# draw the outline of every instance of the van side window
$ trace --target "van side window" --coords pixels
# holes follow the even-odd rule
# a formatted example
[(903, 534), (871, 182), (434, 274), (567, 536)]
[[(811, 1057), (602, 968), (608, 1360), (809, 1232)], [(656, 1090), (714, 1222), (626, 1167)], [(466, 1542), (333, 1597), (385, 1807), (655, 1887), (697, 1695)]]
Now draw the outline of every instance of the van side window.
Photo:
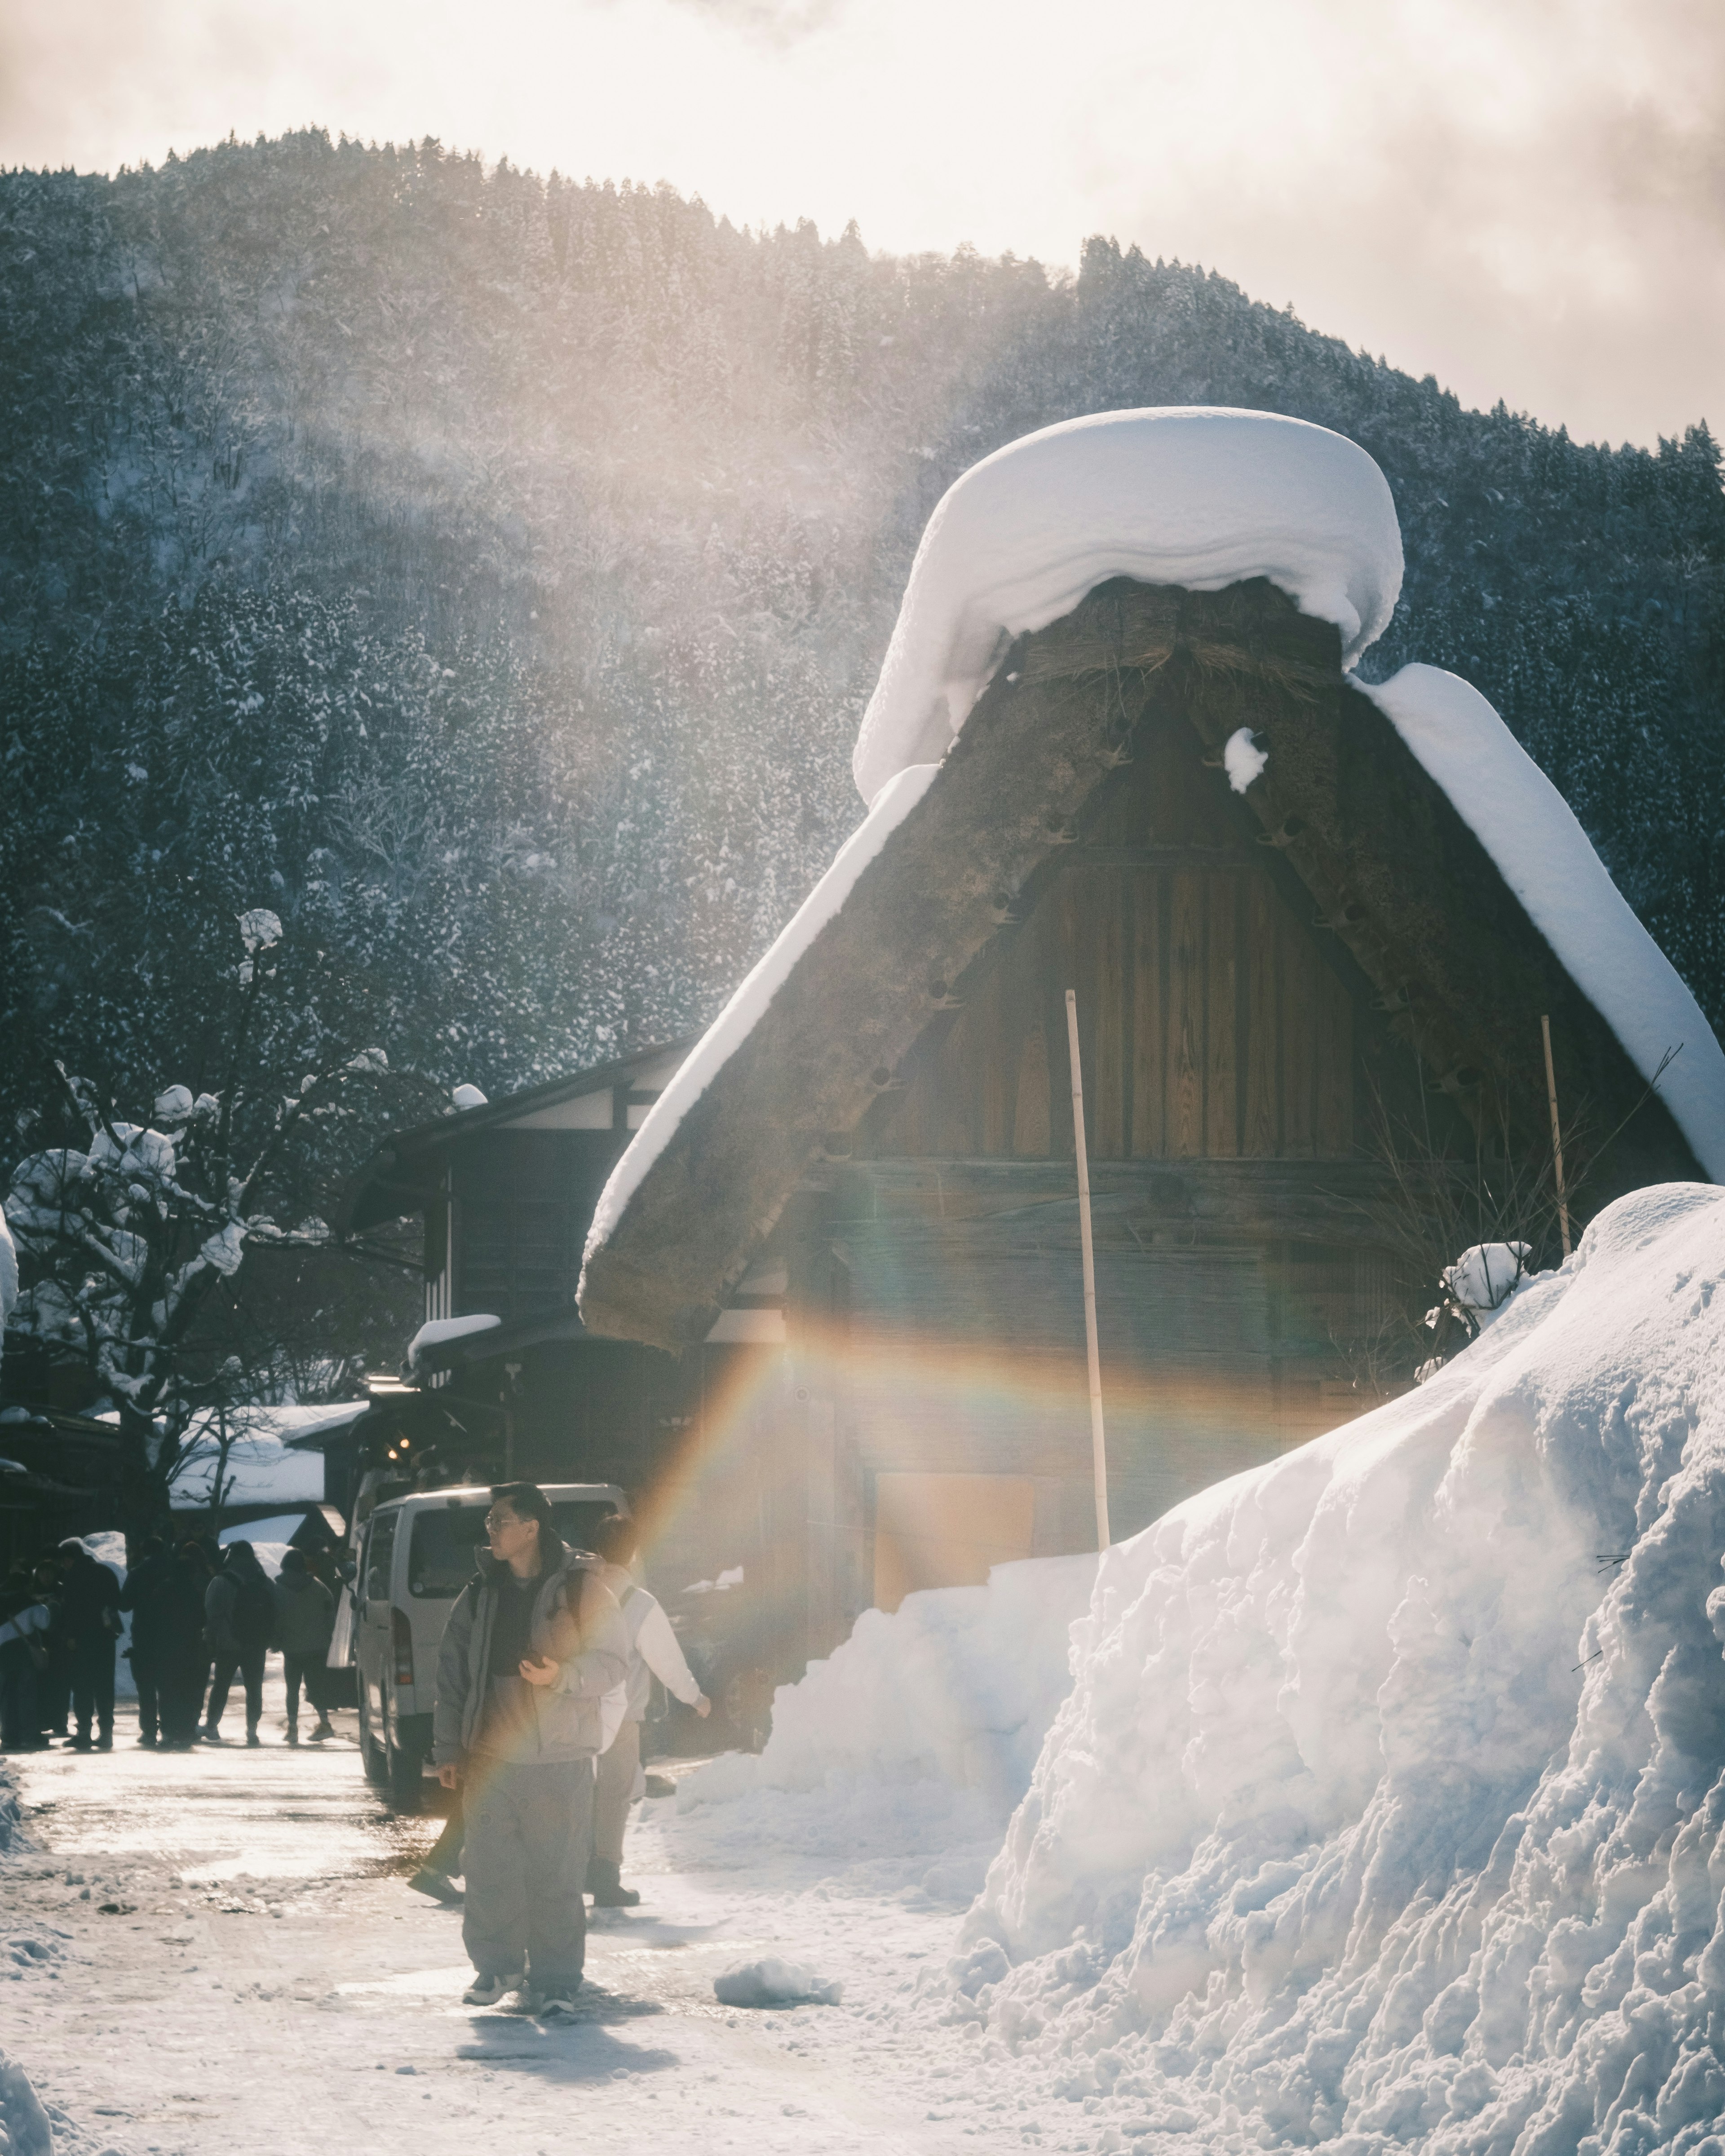
[(368, 1544), (365, 1590), (367, 1601), (388, 1601), (391, 1598), (393, 1550), (399, 1515), (393, 1511), (377, 1514), (372, 1522)]

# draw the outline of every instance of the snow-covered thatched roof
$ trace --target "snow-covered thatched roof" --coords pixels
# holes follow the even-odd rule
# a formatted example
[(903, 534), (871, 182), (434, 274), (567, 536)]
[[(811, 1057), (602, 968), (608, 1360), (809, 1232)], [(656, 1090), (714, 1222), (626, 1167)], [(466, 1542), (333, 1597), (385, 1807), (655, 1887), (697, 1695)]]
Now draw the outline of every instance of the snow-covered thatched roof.
[[(852, 1130), (1008, 916), (1009, 902), (1097, 798), (1138, 726), (1194, 726), (1246, 801), (1430, 1065), (1458, 1093), (1487, 1086), (1534, 1130), (1545, 1099), (1537, 1025), (1548, 1012), (1568, 1087), (1588, 1096), (1608, 1130), (1630, 1115), (1598, 1197), (1667, 1175), (1725, 1178), (1725, 1057), (1692, 997), (1622, 899), (1571, 813), (1482, 698), (1454, 677), (1418, 666), (1367, 692), (1345, 670), (1387, 622), (1400, 580), (1400, 540), (1383, 475), (1362, 450), (1322, 429), (1268, 414), (1188, 412), (1106, 414), (1012, 444), (958, 481), (931, 520), (856, 756), (869, 816), (658, 1099), (598, 1202), (579, 1298), (588, 1329), (675, 1344), (704, 1337), (719, 1304), (828, 1136)], [(1242, 717), (1269, 753), (1238, 754)], [(1656, 1099), (1643, 1097), (1671, 1050)]]

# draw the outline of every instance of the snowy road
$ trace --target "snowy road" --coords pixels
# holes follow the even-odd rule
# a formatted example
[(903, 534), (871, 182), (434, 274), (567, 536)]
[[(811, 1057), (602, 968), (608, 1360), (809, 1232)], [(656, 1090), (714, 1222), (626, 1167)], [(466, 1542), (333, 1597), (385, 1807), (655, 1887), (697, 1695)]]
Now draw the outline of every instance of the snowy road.
[[(563, 2029), (463, 2007), (459, 1918), (413, 1894), (403, 1882), (439, 1822), (396, 1817), (362, 1780), (352, 1743), (290, 1752), (280, 1742), (279, 1683), (264, 1747), (159, 1756), (138, 1748), (124, 1711), (112, 1754), (14, 1759), (37, 1850), (1, 1865), (0, 2041), (27, 2068), (54, 2113), (61, 2149), (193, 2156), (266, 2146), (273, 2155), (462, 2149), (506, 2116), (515, 2148), (547, 2154), (573, 2131), (648, 2137), (657, 2149), (932, 2151), (973, 2145), (978, 2133), (1046, 2146), (1032, 2107), (977, 2081), (976, 2039), (937, 2020), (930, 1981), (951, 1950), (957, 1905), (918, 1886), (930, 1858), (915, 1818), (901, 1823), (897, 1852), (864, 1834), (839, 1852), (819, 1848), (788, 1799), (783, 1840), (750, 1860), (704, 1809), (679, 1820), (670, 1799), (649, 1805), (630, 1845), (642, 1909), (607, 1916), (592, 1938), (581, 2020)], [(787, 1953), (845, 1982), (843, 2006), (748, 2015), (716, 2005), (711, 1976), (751, 1950)]]

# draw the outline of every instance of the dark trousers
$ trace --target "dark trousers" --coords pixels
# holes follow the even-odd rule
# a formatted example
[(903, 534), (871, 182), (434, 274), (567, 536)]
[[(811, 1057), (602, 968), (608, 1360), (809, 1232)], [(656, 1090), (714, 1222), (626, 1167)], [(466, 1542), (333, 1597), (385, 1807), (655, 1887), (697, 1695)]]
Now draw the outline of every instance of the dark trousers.
[(80, 1740), (90, 1738), (94, 1722), (103, 1738), (111, 1738), (114, 1718), (116, 1640), (105, 1634), (96, 1638), (75, 1640), (72, 1650), (71, 1699)]
[(302, 1682), (307, 1706), (321, 1717), (326, 1712), (322, 1704), (326, 1650), (320, 1649), (308, 1653), (284, 1652), (284, 1665), (286, 1688), (286, 1720), (290, 1729), (297, 1727), (299, 1707)]
[(67, 1735), (72, 1686), (69, 1652), (63, 1645), (50, 1648), (49, 1666), (37, 1676), (38, 1712), (41, 1727), (45, 1733), (60, 1736)]
[(195, 1742), (209, 1665), (200, 1646), (167, 1651), (161, 1658), (158, 1681), (160, 1742), (170, 1746), (185, 1746)]
[(579, 1984), (584, 1961), (585, 1914), (583, 1891), (591, 1840), (594, 1776), (592, 1759), (556, 1764), (506, 1765), (480, 1754), (472, 1760), (464, 1794), (465, 1822), (464, 1944), (479, 1974), (503, 1978), (528, 1969), (534, 1989), (556, 1994)]
[(0, 1748), (11, 1751), (36, 1748), (40, 1741), (39, 1733), (37, 1673), (26, 1646), (19, 1640), (0, 1647)]
[(237, 1673), (244, 1683), (248, 1731), (254, 1729), (261, 1717), (262, 1705), (261, 1694), (266, 1649), (261, 1646), (217, 1655), (211, 1684), (205, 1727), (216, 1730), (225, 1707), (231, 1684)]
[(139, 1642), (135, 1629), (130, 1658), (137, 1697), (141, 1738), (154, 1741), (162, 1732), (162, 1669), (164, 1657), (153, 1642)]

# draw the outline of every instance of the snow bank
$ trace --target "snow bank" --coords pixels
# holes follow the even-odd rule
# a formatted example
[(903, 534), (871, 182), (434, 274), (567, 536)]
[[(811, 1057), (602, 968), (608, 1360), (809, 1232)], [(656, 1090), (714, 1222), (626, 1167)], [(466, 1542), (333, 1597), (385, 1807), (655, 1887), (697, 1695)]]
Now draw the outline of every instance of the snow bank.
[(31, 1846), (22, 1826), (21, 1811), (15, 1780), (9, 1768), (0, 1761), (0, 1857)]
[(1209, 592), (1261, 576), (1288, 593), (1304, 612), (1337, 624), (1349, 666), (1388, 625), (1401, 585), (1404, 553), (1388, 482), (1367, 452), (1331, 430), (1276, 413), (1199, 408), (1161, 408), (1098, 414), (1054, 425), (1008, 444), (966, 472), (937, 504), (917, 552), (892, 639), (855, 749), (853, 771), (868, 802), (906, 765), (940, 759), (963, 725), (1009, 638), (1042, 629), (1073, 609), (1096, 585), (1117, 575)]
[(1460, 677), (1436, 667), (1410, 664), (1380, 686), (1362, 685), (1474, 832), (1562, 963), (1609, 1026), (1638, 1070), (1650, 1081), (1669, 1050), (1681, 1049), (1659, 1082), (1660, 1093), (1709, 1178), (1725, 1181), (1725, 1056), (1694, 998), (1616, 887), (1570, 808), (1480, 692)]
[(1725, 2075), (1713, 2045), (1725, 2014), (1725, 1191), (1680, 1184), (1635, 1193), (1598, 1217), (1563, 1269), (1524, 1285), (1483, 1337), (1417, 1393), (1186, 1503), (1103, 1560), (1089, 1615), (1073, 1631), (1076, 1677), (953, 1963), (954, 2010), (1046, 2061), (1062, 2091), (1116, 2124), (1091, 2146), (1245, 2150), (1310, 2143), (1359, 2156), (1391, 2146), (1530, 2156), (1717, 2148)]
[(867, 1609), (830, 1659), (812, 1662), (803, 1680), (775, 1693), (771, 1736), (761, 1756), (730, 1754), (683, 1779), (679, 1809), (766, 1789), (808, 1790), (864, 1781), (893, 1783), (933, 1779), (981, 1793), (1003, 1818), (1025, 1789), (1046, 1732), (1071, 1682), (1067, 1633), (1088, 1605), (1097, 1559), (1086, 1556), (1016, 1561), (992, 1568), (987, 1585), (919, 1591), (908, 1596), (896, 1613)]
[(927, 792), (938, 767), (930, 764), (899, 770), (780, 935), (744, 980), (654, 1103), (601, 1194), (587, 1240), (586, 1255), (589, 1257), (608, 1240), (639, 1185), (699, 1099), (748, 1036), (799, 959), (845, 902), (863, 872)]

